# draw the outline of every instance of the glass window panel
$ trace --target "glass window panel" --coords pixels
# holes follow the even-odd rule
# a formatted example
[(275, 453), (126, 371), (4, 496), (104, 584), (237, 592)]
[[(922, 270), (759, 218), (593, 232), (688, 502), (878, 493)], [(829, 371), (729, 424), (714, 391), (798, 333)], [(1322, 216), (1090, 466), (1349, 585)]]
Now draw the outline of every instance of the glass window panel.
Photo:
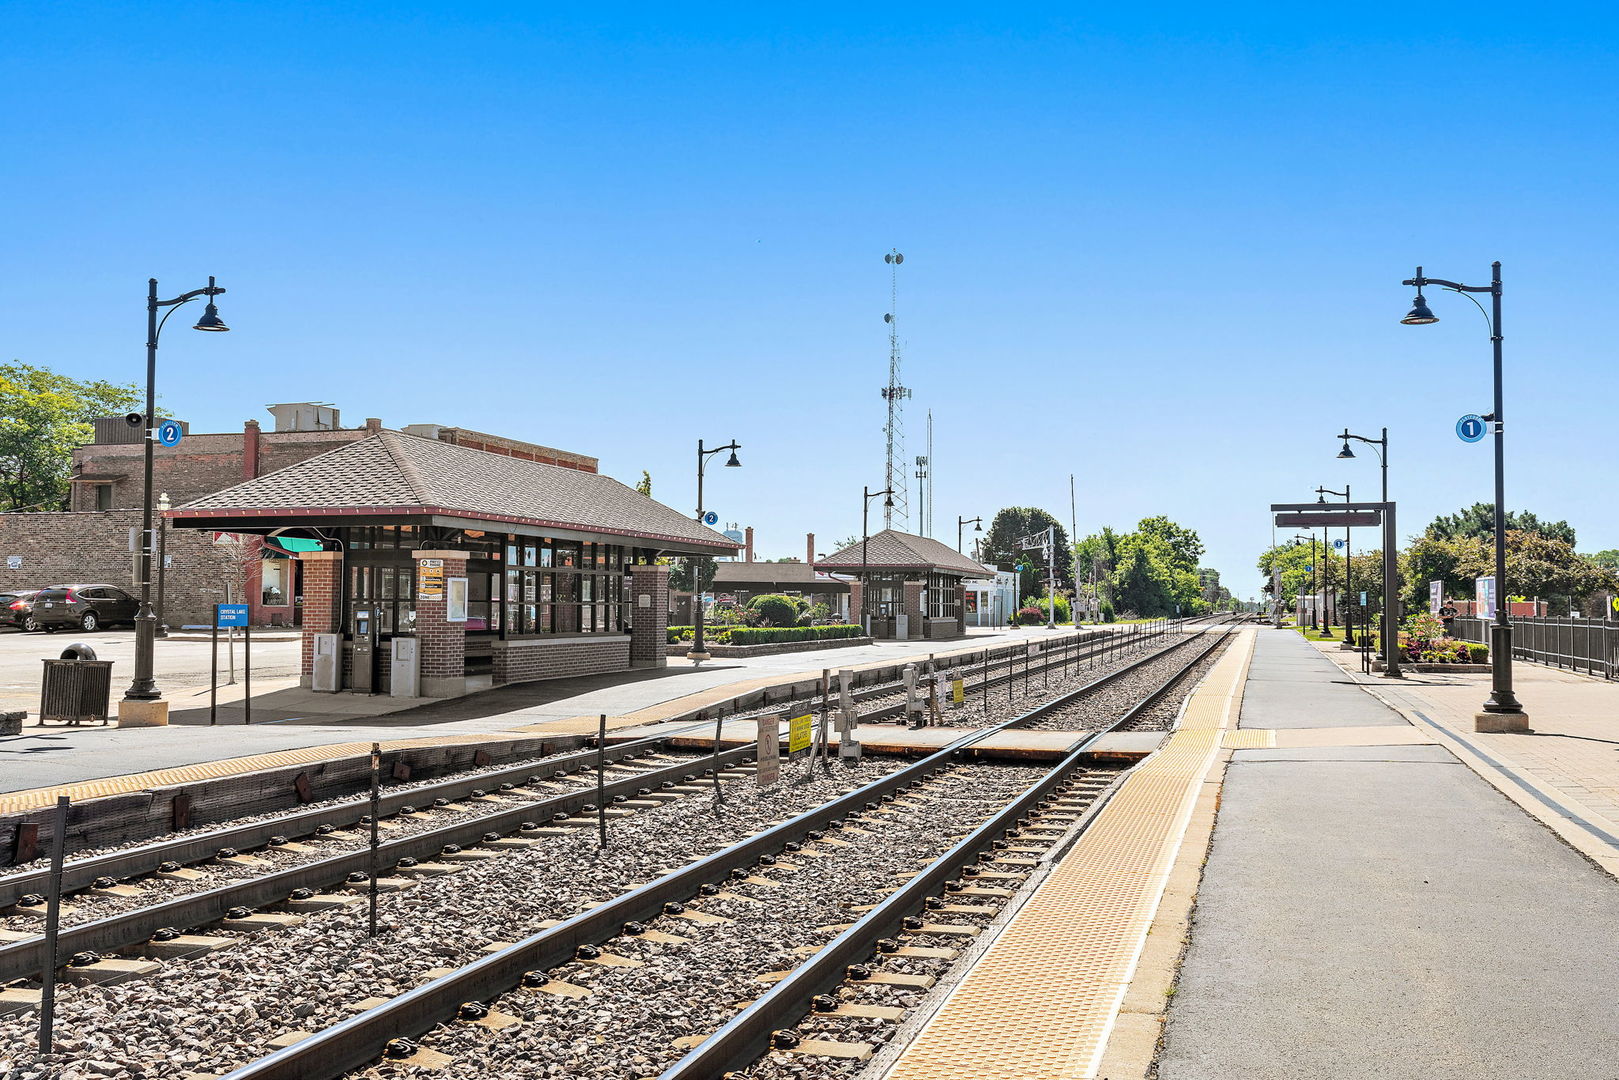
[(576, 568), (579, 564), (579, 548), (577, 543), (561, 541), (556, 541), (554, 549), (554, 565), (563, 568)]
[(400, 609), (398, 629), (398, 633), (414, 633), (416, 629), (416, 610), (414, 606), (402, 606)]
[(538, 545), (532, 540), (528, 540), (524, 542), (523, 551), (523, 565), (531, 567), (538, 565)]
[(551, 567), (553, 564), (553, 542), (549, 540), (545, 540), (541, 542), (539, 550), (539, 561), (538, 565), (542, 567)]
[(377, 629), (380, 634), (391, 634), (393, 630), (393, 620), (394, 608), (391, 603), (383, 603), (377, 607)]
[(510, 566), (518, 565), (519, 561), (519, 550), (518, 545), (514, 542), (508, 542), (505, 547), (505, 562)]
[(391, 601), (396, 597), (395, 586), (395, 572), (394, 568), (380, 567), (375, 569), (377, 585), (377, 596), (378, 600)]

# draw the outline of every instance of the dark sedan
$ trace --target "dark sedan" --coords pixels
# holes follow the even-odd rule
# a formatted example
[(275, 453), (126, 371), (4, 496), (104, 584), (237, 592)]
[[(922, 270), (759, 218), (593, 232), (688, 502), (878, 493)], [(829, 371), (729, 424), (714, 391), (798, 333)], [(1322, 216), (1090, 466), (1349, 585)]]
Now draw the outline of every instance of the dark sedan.
[(40, 590), (21, 590), (9, 592), (0, 592), (0, 627), (13, 626), (25, 630), (36, 630), (39, 626), (32, 616), (31, 607), (32, 601)]
[(65, 626), (75, 626), (87, 632), (118, 624), (134, 625), (139, 605), (137, 599), (120, 588), (104, 584), (77, 584), (43, 589), (33, 599), (30, 612), (40, 629), (50, 632)]

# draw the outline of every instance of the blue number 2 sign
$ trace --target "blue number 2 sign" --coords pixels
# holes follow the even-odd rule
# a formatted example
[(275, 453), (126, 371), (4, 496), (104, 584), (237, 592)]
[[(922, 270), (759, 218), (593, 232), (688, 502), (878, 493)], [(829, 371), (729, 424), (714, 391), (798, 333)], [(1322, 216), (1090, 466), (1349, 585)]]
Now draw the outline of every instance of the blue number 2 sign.
[(1468, 443), (1476, 443), (1485, 437), (1487, 430), (1487, 426), (1484, 420), (1477, 414), (1468, 414), (1461, 417), (1456, 424), (1456, 433), (1461, 440)]
[(179, 423), (169, 418), (160, 422), (156, 428), (156, 440), (165, 447), (172, 447), (179, 444), (183, 436), (183, 429)]

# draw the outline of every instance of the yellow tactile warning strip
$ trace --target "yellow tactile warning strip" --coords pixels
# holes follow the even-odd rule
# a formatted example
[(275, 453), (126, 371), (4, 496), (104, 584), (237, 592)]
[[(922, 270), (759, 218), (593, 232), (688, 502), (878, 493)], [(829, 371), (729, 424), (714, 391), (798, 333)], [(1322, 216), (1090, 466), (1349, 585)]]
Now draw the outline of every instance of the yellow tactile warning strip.
[(1227, 749), (1263, 749), (1274, 748), (1277, 744), (1275, 731), (1270, 729), (1240, 729), (1226, 731), (1221, 745)]
[(1278, 748), (1365, 747), (1433, 744), (1437, 741), (1429, 734), (1406, 724), (1357, 727), (1286, 729), (1275, 730), (1273, 745)]
[(1192, 695), (1178, 728), (1160, 751), (1128, 776), (1110, 803), (957, 986), (889, 1073), (886, 1080), (1088, 1080), (1094, 1076), (1122, 997), (1129, 982), (1202, 780), (1216, 760), (1223, 731), (1234, 721), (1253, 648), (1254, 632), (1246, 630)]
[[(367, 742), (344, 742), (261, 754), (15, 792), (0, 795), (0, 814), (20, 812), (52, 806), (60, 795), (67, 795), (76, 802), (96, 798), (286, 767), (352, 757), (369, 753), (371, 744)], [(381, 745), (384, 751), (444, 745), (522, 740), (530, 736), (517, 732), (507, 733), (455, 735), (384, 741)]]

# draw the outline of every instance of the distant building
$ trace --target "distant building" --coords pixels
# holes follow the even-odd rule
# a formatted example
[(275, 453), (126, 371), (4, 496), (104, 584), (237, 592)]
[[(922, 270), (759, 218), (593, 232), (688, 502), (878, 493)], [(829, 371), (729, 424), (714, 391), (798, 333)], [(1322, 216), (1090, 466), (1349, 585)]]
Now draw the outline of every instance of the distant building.
[(815, 569), (850, 576), (851, 606), (857, 620), (868, 619), (872, 637), (887, 639), (932, 639), (960, 637), (966, 633), (964, 581), (983, 577), (987, 569), (939, 541), (887, 528), (816, 562)]

